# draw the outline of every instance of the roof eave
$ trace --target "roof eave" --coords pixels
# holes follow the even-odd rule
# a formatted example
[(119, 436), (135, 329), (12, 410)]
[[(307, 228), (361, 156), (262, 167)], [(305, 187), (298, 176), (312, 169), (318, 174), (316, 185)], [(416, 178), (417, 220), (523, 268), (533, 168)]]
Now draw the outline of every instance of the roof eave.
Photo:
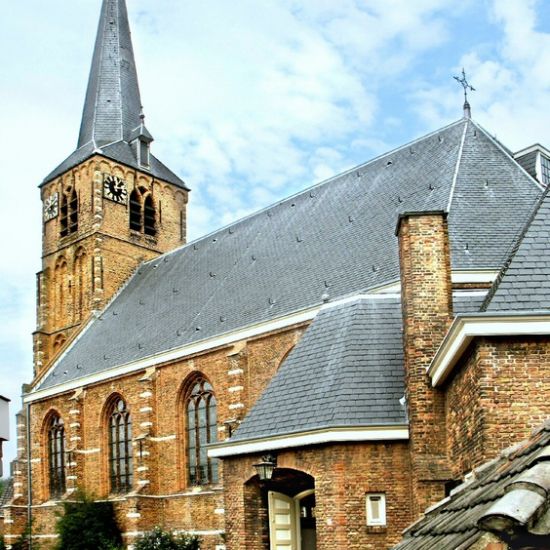
[(330, 443), (357, 442), (382, 441), (405, 441), (409, 439), (409, 427), (407, 423), (402, 424), (359, 426), (339, 426), (327, 427), (303, 432), (260, 437), (236, 441), (226, 441), (209, 446), (208, 456), (212, 458), (228, 458), (233, 456), (250, 454), (306, 446)]
[(465, 351), (473, 340), (480, 337), (504, 336), (539, 335), (550, 335), (550, 312), (546, 311), (540, 312), (503, 312), (499, 314), (489, 313), (484, 313), (464, 315), (458, 315), (453, 322), (427, 370), (433, 387), (438, 387), (444, 384)]

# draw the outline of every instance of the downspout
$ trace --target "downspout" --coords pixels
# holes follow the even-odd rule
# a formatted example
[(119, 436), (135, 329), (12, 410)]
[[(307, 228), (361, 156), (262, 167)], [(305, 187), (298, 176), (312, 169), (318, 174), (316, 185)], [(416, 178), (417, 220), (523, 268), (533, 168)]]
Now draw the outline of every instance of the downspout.
[(33, 545), (32, 536), (32, 474), (31, 451), (31, 441), (30, 418), (30, 403), (26, 403), (26, 424), (27, 470), (27, 508), (28, 522), (29, 540), (28, 538), (29, 546), (29, 550), (32, 550)]

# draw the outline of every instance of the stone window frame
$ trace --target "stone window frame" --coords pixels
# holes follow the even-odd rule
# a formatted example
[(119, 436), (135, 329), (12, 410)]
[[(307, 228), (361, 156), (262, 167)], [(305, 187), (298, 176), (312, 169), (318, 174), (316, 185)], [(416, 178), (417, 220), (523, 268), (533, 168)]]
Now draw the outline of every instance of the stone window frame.
[(107, 451), (106, 456), (106, 469), (108, 490), (110, 494), (124, 494), (129, 492), (133, 489), (134, 473), (132, 426), (132, 416), (126, 400), (119, 394), (114, 394), (108, 399), (104, 416), (105, 438)]
[(130, 194), (129, 199), (128, 221), (130, 230), (137, 233), (141, 233), (151, 237), (156, 237), (157, 233), (157, 217), (158, 219), (157, 209), (155, 206), (152, 193), (144, 187), (135, 187)]
[(66, 492), (66, 440), (65, 425), (61, 414), (56, 410), (50, 410), (45, 417), (43, 424), (43, 448), (45, 456), (44, 465), (44, 488), (46, 497), (50, 499), (59, 498)]
[[(201, 373), (192, 373), (182, 385), (180, 404), (180, 455), (183, 463), (182, 474), (182, 486), (187, 487), (213, 485), (219, 484), (219, 459), (208, 458), (206, 446), (210, 443), (217, 441), (218, 433), (218, 402), (214, 388), (208, 378)], [(206, 423), (202, 426), (205, 441), (201, 446), (201, 410), (204, 411), (202, 418)], [(193, 428), (190, 428), (189, 418), (193, 417)], [(190, 440), (195, 444), (190, 446)], [(193, 408), (189, 409), (192, 403)]]

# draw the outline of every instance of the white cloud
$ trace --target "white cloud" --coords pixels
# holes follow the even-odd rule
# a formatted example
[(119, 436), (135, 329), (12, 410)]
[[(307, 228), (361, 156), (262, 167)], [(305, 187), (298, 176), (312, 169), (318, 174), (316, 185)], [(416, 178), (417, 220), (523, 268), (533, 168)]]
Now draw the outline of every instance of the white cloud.
[[(550, 143), (550, 127), (547, 107), (550, 90), (550, 32), (537, 30), (538, 24), (542, 23), (540, 12), (541, 4), (531, 0), (519, 3), (512, 0), (494, 0), (488, 14), (501, 30), (501, 38), (489, 48), (481, 46), (461, 55), (453, 69), (456, 75), (461, 67), (466, 67), (469, 79), (477, 90), (470, 94), (474, 118), (479, 121), (510, 148), (517, 150), (536, 142)], [(452, 93), (450, 85), (435, 88), (426, 82), (416, 93), (414, 97), (418, 102), (418, 110), (431, 126), (440, 124), (442, 120), (448, 120), (450, 112), (456, 111), (456, 93)]]

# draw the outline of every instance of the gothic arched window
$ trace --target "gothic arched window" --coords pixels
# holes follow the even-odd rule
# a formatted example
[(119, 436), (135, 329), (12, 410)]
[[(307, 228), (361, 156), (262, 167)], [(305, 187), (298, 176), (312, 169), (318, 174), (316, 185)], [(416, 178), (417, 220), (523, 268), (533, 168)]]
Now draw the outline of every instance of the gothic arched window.
[(217, 441), (217, 422), (216, 399), (211, 386), (206, 380), (201, 378), (196, 381), (189, 392), (185, 401), (186, 419), (187, 449), (188, 481), (193, 485), (201, 485), (218, 482), (218, 460), (208, 458), (206, 445)]
[(134, 189), (130, 195), (129, 206), (129, 216), (130, 214), (129, 223), (130, 229), (132, 230), (141, 232), (142, 228), (142, 205), (140, 193), (137, 189)]
[(78, 196), (75, 189), (69, 188), (66, 192), (61, 195), (60, 220), (61, 227), (60, 234), (62, 238), (70, 234), (77, 232), (78, 228)]
[(110, 413), (108, 418), (109, 430), (109, 456), (110, 488), (112, 493), (125, 493), (130, 491), (132, 487), (133, 477), (132, 442), (131, 416), (123, 399), (118, 396), (113, 402), (110, 408)]
[(155, 220), (156, 216), (154, 204), (151, 195), (149, 195), (145, 198), (144, 205), (144, 232), (146, 235), (155, 236), (156, 234)]
[(50, 493), (50, 497), (59, 497), (64, 493), (66, 488), (65, 483), (65, 437), (63, 420), (59, 416), (55, 415), (50, 419), (47, 430), (48, 446), (49, 487)]

